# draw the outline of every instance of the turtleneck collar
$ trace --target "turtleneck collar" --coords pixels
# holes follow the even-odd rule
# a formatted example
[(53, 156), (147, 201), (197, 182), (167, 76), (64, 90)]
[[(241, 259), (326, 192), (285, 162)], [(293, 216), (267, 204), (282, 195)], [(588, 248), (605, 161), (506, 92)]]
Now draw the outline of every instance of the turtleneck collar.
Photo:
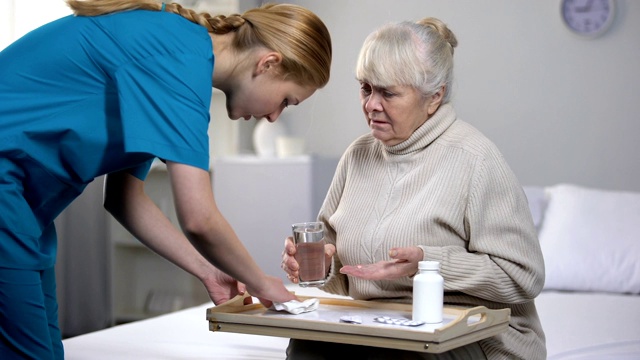
[(441, 135), (456, 119), (456, 115), (452, 105), (448, 103), (440, 106), (438, 110), (426, 121), (406, 140), (398, 144), (391, 146), (383, 146), (385, 151), (390, 154), (399, 155), (407, 154), (421, 150), (426, 147)]

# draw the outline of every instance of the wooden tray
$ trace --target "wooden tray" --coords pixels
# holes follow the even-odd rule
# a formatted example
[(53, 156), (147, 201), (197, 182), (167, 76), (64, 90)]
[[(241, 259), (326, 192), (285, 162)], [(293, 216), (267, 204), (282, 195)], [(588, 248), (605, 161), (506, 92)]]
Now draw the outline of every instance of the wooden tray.
[[(244, 305), (244, 299), (250, 295), (238, 296), (223, 304), (207, 309), (207, 316), (210, 331), (229, 332), (312, 340), (408, 350), (420, 352), (441, 353), (500, 333), (507, 329), (510, 316), (510, 309), (492, 310), (482, 306), (468, 308), (444, 306), (443, 323), (414, 327), (382, 324), (374, 321), (373, 317), (382, 316), (411, 319), (411, 305), (405, 304), (371, 301), (362, 301), (319, 297), (320, 303), (317, 310), (297, 315), (268, 309), (259, 303)], [(341, 316), (360, 316), (363, 324), (355, 324), (340, 322)], [(311, 298), (306, 296), (297, 296), (302, 301)]]

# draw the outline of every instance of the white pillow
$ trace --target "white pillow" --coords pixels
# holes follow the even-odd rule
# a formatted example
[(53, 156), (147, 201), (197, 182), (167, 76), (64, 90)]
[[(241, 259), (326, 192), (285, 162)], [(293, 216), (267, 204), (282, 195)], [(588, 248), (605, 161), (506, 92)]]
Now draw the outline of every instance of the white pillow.
[(640, 193), (590, 189), (573, 185), (560, 184), (546, 189), (549, 201), (539, 235), (540, 242), (545, 261), (546, 273), (545, 289), (581, 291), (597, 291), (623, 293), (640, 293)]
[(545, 188), (537, 186), (523, 186), (523, 189), (527, 198), (530, 210), (534, 223), (536, 230), (539, 231), (542, 223), (545, 210), (547, 205), (546, 202)]

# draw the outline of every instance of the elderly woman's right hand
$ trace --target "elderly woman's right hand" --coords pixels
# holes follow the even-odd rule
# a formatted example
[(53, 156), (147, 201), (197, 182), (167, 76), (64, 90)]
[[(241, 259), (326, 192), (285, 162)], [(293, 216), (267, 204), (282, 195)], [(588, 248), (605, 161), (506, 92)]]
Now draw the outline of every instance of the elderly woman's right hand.
[[(281, 267), (287, 274), (287, 278), (294, 283), (299, 283), (299, 265), (295, 257), (296, 251), (296, 247), (293, 241), (293, 237), (290, 236), (285, 239), (285, 243), (284, 250), (282, 254), (282, 260)], [(325, 244), (325, 267), (327, 274), (330, 269), (331, 261), (336, 251), (335, 246), (331, 244)]]

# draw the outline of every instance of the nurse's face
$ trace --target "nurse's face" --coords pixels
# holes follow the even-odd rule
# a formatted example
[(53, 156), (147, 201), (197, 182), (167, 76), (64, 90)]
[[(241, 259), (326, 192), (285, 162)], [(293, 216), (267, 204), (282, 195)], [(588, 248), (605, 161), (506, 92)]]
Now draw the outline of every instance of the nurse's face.
[(291, 81), (284, 80), (273, 73), (262, 73), (243, 82), (232, 90), (226, 92), (226, 104), (229, 118), (235, 120), (241, 118), (248, 120), (253, 117), (257, 119), (264, 118), (271, 122), (275, 121), (286, 107), (292, 105), (297, 105), (312, 95), (316, 89), (311, 87), (303, 87)]

